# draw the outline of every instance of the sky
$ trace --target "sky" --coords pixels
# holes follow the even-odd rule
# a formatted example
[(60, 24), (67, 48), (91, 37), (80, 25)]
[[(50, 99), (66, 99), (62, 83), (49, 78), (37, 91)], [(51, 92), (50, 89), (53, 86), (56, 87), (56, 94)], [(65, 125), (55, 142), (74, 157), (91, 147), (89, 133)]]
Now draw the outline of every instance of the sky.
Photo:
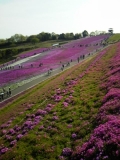
[(89, 33), (96, 30), (101, 31), (105, 31), (107, 32), (109, 28), (113, 28), (115, 34), (116, 33), (120, 33), (120, 14), (119, 10), (120, 4), (120, 0), (0, 0), (0, 39), (6, 39), (16, 34), (21, 34), (25, 36), (28, 36), (38, 34), (42, 32), (47, 32), (51, 33), (53, 32), (57, 34), (64, 33), (82, 33), (85, 29)]

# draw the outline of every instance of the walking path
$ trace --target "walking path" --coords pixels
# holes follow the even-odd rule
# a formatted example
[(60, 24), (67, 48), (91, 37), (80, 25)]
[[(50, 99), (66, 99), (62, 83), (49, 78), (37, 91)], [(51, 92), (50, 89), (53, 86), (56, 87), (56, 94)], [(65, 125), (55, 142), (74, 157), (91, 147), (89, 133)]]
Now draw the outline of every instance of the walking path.
[[(49, 73), (45, 73), (43, 74), (39, 77), (27, 83), (22, 85), (23, 86), (20, 86), (17, 88), (13, 90), (12, 91), (12, 95), (10, 97), (6, 97), (5, 99), (0, 101), (0, 108), (2, 108), (2, 103), (4, 103), (9, 100), (9, 102), (11, 98), (12, 99), (16, 96), (29, 89), (46, 80), (49, 78), (50, 78), (62, 72), (65, 70), (70, 68), (78, 64), (78, 63), (77, 59), (76, 61), (70, 62), (70, 65), (69, 66), (65, 66), (63, 71), (60, 69), (62, 68), (58, 68), (52, 71), (50, 75), (47, 74)], [(109, 47), (107, 46), (103, 48), (102, 48), (98, 51), (97, 52), (95, 51), (92, 52), (90, 56), (85, 57), (85, 59), (81, 60), (80, 60), (79, 64), (80, 63), (86, 59), (87, 57), (91, 57), (96, 54), (101, 50), (106, 49), (104, 48)]]

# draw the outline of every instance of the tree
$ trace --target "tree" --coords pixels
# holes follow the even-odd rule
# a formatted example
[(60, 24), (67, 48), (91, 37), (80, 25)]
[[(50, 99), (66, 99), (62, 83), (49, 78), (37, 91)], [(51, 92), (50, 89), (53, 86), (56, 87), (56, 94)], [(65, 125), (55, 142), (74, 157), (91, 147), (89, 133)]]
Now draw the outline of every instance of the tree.
[(5, 59), (6, 57), (8, 60), (9, 56), (11, 58), (13, 55), (13, 53), (11, 49), (6, 49)]
[(34, 35), (32, 35), (26, 38), (28, 39), (25, 41), (30, 42), (32, 42), (30, 41), (34, 38), (38, 38)]
[(74, 39), (78, 39), (81, 38), (81, 33), (77, 33), (74, 35)]
[(58, 38), (58, 39), (65, 40), (65, 34), (63, 33), (59, 35)]
[(106, 34), (106, 31), (101, 31), (100, 35), (101, 34)]
[(85, 29), (82, 33), (83, 37), (85, 37), (89, 35), (87, 31)]
[(5, 43), (5, 39), (0, 39), (0, 43)]
[(39, 39), (34, 37), (34, 38), (31, 39), (31, 41), (34, 45), (35, 44), (39, 42)]
[(95, 33), (95, 35), (100, 35), (100, 31), (96, 30)]
[(56, 40), (57, 38), (57, 33), (56, 35), (53, 31), (51, 34), (51, 38), (52, 40)]
[(18, 49), (14, 48), (16, 49), (12, 49), (12, 55), (14, 56), (18, 54)]
[(51, 34), (49, 33), (42, 32), (38, 34), (37, 37), (40, 41), (46, 41), (51, 39)]
[(12, 36), (11, 36), (9, 40), (9, 42), (21, 42), (26, 40), (26, 37), (21, 34), (16, 34)]
[(4, 50), (0, 50), (0, 58), (4, 59), (5, 57), (6, 51)]
[(90, 35), (91, 36), (95, 36), (95, 32), (91, 32)]
[(66, 33), (65, 35), (65, 39), (70, 40), (74, 39), (74, 34), (72, 33)]

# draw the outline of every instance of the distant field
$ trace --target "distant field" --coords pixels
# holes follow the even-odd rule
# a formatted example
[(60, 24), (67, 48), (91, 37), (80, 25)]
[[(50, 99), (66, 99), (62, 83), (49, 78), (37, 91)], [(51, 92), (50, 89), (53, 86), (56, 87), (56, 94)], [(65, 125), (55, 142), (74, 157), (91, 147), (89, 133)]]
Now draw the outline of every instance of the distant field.
[[(9, 47), (7, 49), (11, 49), (11, 48), (13, 49), (18, 48), (16, 49), (21, 48), (33, 47), (34, 49), (37, 48), (47, 48), (52, 46), (53, 44), (58, 43), (61, 45), (66, 43), (70, 42), (70, 40), (66, 41), (67, 40), (51, 40), (47, 41), (41, 42), (35, 44), (29, 43), (18, 45), (16, 45), (12, 47), (13, 46)], [(5, 48), (3, 49), (1, 48), (1, 50), (4, 50), (7, 48)]]

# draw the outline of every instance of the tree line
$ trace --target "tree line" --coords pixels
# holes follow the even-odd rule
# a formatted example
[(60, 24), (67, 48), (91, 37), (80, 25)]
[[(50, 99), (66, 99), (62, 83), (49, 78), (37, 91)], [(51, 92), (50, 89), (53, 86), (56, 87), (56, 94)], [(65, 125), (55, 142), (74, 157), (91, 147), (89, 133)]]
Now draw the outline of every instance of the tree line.
[[(0, 39), (0, 43), (5, 43), (5, 42), (7, 43), (12, 42), (16, 43), (16, 42), (20, 43), (21, 42), (33, 42), (33, 43), (37, 41), (41, 42), (49, 40), (54, 40), (58, 39), (62, 40), (77, 39), (82, 37), (82, 34), (80, 33), (72, 34), (74, 33), (65, 33), (57, 34), (53, 32), (51, 33), (46, 32), (42, 32), (36, 35), (25, 36), (21, 34), (16, 34), (5, 40), (4, 39)], [(88, 34), (89, 33), (85, 30), (83, 33), (84, 36), (87, 36)], [(84, 34), (85, 32), (86, 34), (86, 35)]]
[[(89, 34), (87, 30), (85, 30), (81, 33), (75, 33), (77, 34), (71, 33), (65, 33), (57, 34), (53, 32), (51, 33), (46, 32), (42, 32), (36, 35), (25, 36), (21, 34), (16, 34), (5, 40), (6, 39), (0, 39), (0, 48), (4, 48), (8, 46), (11, 47), (17, 46), (15, 45), (17, 44), (19, 45), (24, 43), (28, 43), (37, 44), (35, 43), (51, 40), (71, 40), (78, 39), (82, 37), (85, 37), (89, 35), (92, 36), (96, 35), (96, 32), (92, 32)], [(99, 33), (105, 33), (103, 32), (105, 31), (101, 32)]]

